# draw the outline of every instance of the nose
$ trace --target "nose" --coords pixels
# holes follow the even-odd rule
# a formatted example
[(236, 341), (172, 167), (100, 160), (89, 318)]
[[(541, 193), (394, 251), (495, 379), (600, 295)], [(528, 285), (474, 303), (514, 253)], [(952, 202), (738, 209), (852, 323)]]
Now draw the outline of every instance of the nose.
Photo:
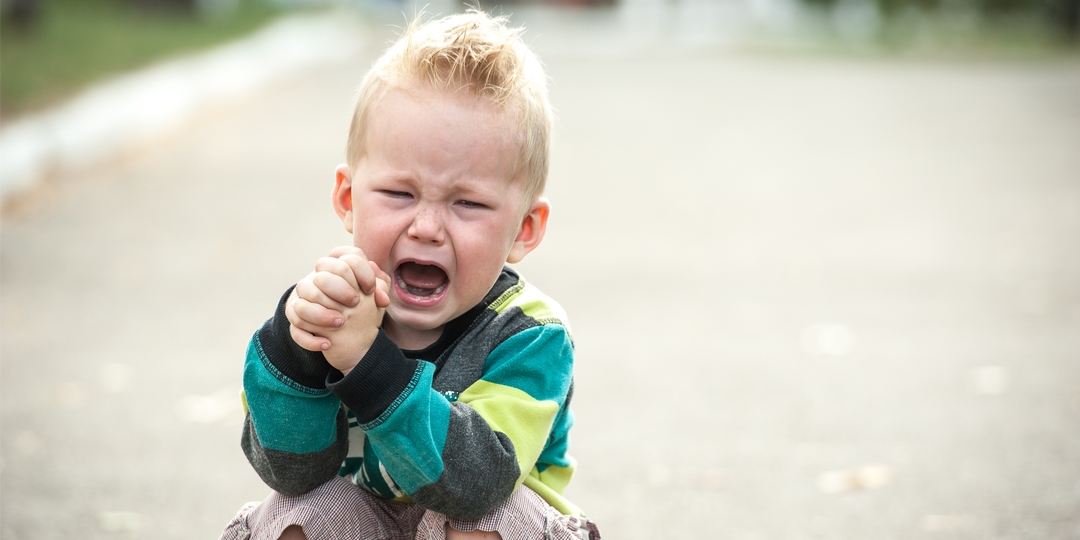
[(426, 206), (422, 206), (418, 210), (416, 215), (408, 230), (409, 237), (415, 240), (426, 243), (430, 243), (438, 245), (443, 243), (445, 239), (445, 233), (442, 222), (441, 216), (437, 209)]

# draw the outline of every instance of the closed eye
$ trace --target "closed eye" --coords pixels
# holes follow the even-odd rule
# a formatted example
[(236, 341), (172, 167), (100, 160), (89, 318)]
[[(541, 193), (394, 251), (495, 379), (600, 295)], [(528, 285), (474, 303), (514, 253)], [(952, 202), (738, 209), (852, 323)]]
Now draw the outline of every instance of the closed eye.
[(381, 193), (390, 197), (397, 198), (411, 198), (412, 196), (410, 193), (401, 191), (384, 190), (380, 190), (380, 194)]
[(465, 200), (459, 200), (458, 204), (467, 208), (478, 208), (476, 209), (488, 208), (488, 206), (484, 204), (473, 201)]

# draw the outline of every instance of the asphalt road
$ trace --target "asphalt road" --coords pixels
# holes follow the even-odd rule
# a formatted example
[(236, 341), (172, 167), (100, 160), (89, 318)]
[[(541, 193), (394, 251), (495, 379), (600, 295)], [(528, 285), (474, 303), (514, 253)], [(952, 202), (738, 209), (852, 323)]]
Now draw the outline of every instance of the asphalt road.
[[(529, 32), (549, 68), (558, 123), (548, 196), (555, 205), (549, 235), (520, 269), (569, 311), (578, 352), (573, 450), (580, 468), (568, 494), (602, 526), (608, 538), (855, 539), (1064, 539), (1080, 537), (1080, 64), (1073, 59), (946, 61), (752, 52), (726, 46), (671, 44), (662, 33), (618, 34), (631, 19), (538, 13)], [(329, 205), (333, 168), (342, 160), (348, 104), (355, 84), (374, 57), (375, 46), (351, 62), (323, 68), (203, 112), (182, 131), (107, 166), (49, 181), (6, 211), (0, 241), (0, 533), (4, 540), (213, 538), (241, 504), (267, 494), (240, 452), (239, 372), (248, 337), (271, 312), (279, 294), (330, 248), (349, 240)], [(386, 34), (364, 27), (379, 44)]]

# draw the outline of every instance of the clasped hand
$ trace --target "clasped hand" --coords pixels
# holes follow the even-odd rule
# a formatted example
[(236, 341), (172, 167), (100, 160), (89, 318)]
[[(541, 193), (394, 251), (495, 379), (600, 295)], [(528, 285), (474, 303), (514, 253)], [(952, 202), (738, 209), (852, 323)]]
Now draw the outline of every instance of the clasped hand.
[(285, 314), (291, 325), (290, 333), (293, 340), (304, 349), (317, 352), (321, 351), (330, 365), (346, 374), (358, 364), (377, 337), (385, 309), (389, 304), (389, 276), (373, 262), (369, 261), (360, 249), (343, 245), (331, 251), (329, 255), (318, 260), (312, 273), (299, 281), (286, 303)]

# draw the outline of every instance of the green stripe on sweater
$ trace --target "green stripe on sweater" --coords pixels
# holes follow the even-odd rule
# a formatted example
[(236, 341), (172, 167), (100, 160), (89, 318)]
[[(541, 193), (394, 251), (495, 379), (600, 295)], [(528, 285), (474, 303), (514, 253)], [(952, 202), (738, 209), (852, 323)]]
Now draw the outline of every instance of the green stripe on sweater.
[(519, 308), (527, 316), (542, 324), (556, 323), (563, 325), (570, 334), (567, 314), (559, 304), (536, 288), (522, 280), (519, 285), (509, 289), (489, 307), (499, 313), (512, 308)]
[(512, 442), (521, 473), (518, 482), (522, 481), (535, 464), (547, 440), (546, 435), (550, 430), (559, 408), (556, 402), (549, 400), (537, 401), (520, 389), (480, 380), (469, 387), (459, 396), (459, 402), (466, 403), (479, 413), (494, 431), (506, 434)]

